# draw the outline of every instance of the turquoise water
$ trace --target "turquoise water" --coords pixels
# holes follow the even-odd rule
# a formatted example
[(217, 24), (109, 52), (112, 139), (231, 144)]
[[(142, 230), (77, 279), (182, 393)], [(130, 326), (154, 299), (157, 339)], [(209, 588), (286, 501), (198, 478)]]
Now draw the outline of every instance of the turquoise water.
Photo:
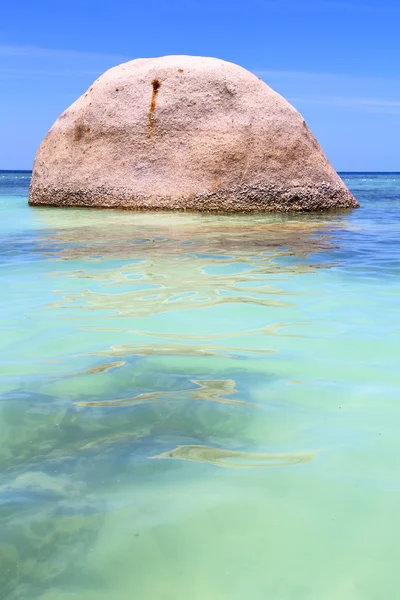
[(212, 216), (192, 214), (138, 214), (127, 212), (27, 207), (30, 173), (0, 173), (1, 349), (0, 408), (0, 598), (10, 600), (379, 600), (399, 597), (400, 470), (399, 342), (400, 254), (400, 174), (342, 174), (363, 208), (339, 214), (283, 216)]

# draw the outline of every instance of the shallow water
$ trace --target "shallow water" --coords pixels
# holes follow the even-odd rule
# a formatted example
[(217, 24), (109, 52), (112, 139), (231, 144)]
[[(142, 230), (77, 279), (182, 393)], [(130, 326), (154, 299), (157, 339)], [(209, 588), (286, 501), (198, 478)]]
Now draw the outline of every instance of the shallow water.
[(0, 598), (10, 600), (205, 600), (377, 600), (397, 598), (400, 524), (399, 423), (400, 174), (342, 174), (363, 208), (339, 214), (283, 216), (213, 216), (189, 214), (138, 214), (127, 212), (27, 207), (29, 173), (0, 173), (1, 348), (0, 409)]

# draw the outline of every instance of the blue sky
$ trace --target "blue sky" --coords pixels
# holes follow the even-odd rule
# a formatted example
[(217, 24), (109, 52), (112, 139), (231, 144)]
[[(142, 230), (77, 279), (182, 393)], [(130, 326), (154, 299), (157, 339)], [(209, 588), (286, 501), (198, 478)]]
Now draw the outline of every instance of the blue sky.
[(30, 168), (38, 145), (58, 115), (80, 95), (105, 70), (121, 62), (135, 58), (177, 54), (215, 56), (240, 64), (258, 75), (299, 109), (337, 170), (400, 170), (400, 3), (393, 1), (268, 0), (226, 1), (211, 0), (130, 1), (25, 1), (2, 5), (0, 25), (0, 169)]

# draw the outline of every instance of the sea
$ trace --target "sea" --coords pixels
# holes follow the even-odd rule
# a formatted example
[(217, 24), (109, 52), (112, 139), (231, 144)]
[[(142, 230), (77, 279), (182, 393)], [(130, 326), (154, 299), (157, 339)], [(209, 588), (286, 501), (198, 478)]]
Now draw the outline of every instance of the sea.
[(30, 172), (0, 171), (0, 599), (6, 600), (396, 600), (400, 587), (400, 173), (340, 173), (362, 207), (358, 210), (315, 214), (214, 215), (189, 213), (142, 213), (112, 210), (28, 207)]

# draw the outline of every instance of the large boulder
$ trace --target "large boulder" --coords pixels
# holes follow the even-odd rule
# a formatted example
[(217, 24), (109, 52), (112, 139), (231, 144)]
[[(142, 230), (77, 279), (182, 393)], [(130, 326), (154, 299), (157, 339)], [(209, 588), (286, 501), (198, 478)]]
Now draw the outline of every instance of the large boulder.
[(357, 202), (334, 170), (299, 112), (257, 77), (239, 66), (219, 59), (187, 56), (168, 56), (160, 58), (134, 60), (108, 70), (73, 104), (57, 119), (39, 148), (35, 159), (29, 201), (33, 205), (77, 206), (155, 210), (186, 210), (239, 212), (262, 211), (302, 211), (358, 207)]

